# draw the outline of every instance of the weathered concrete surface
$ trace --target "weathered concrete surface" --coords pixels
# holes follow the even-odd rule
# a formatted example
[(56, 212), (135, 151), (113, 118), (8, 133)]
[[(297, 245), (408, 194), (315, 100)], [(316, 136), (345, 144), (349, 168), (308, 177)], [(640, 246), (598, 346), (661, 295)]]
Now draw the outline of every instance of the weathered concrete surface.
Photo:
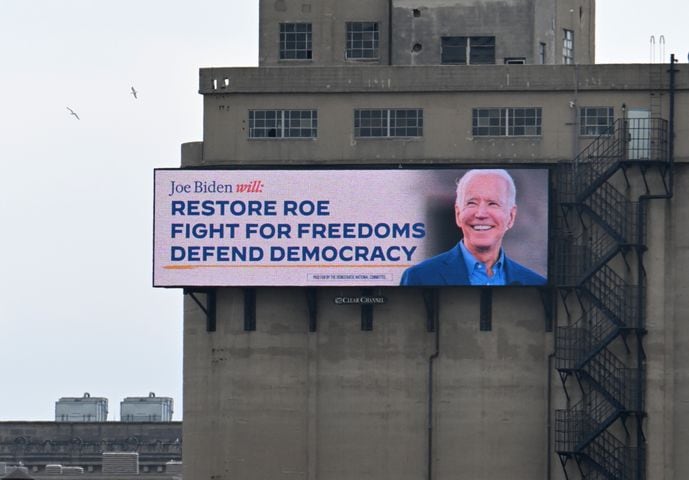
[[(581, 106), (612, 106), (618, 119), (627, 108), (650, 108), (652, 98), (660, 98), (660, 116), (667, 118), (669, 112), (667, 78), (659, 85), (651, 81), (658, 65), (625, 65), (553, 66), (507, 65), (500, 66), (364, 67), (203, 69), (200, 78), (200, 90), (204, 95), (204, 143), (192, 160), (183, 165), (290, 164), (344, 163), (348, 164), (397, 163), (555, 163), (575, 157), (593, 138), (580, 136), (577, 114)], [(357, 108), (422, 108), (424, 112), (424, 137), (388, 139), (356, 139), (353, 134), (353, 110)], [(279, 140), (248, 139), (248, 110), (273, 108), (316, 109), (318, 113), (318, 136), (314, 139)], [(542, 136), (530, 137), (472, 137), (472, 109), (479, 107), (542, 107)], [(681, 64), (677, 84), (676, 119), (689, 117), (689, 70)], [(676, 162), (689, 161), (689, 124), (677, 122)], [(229, 88), (212, 90), (212, 79), (229, 77)]]
[(0, 422), (0, 463), (17, 464), (21, 461), (25, 466), (42, 471), (47, 464), (61, 464), (67, 466), (79, 466), (99, 472), (102, 464), (102, 452), (107, 451), (122, 451), (139, 452), (141, 467), (154, 472), (159, 468), (164, 468), (166, 461), (182, 459), (182, 422), (88, 422)]
[[(546, 64), (562, 64), (563, 29), (574, 31), (575, 62), (579, 64), (594, 64), (595, 26), (595, 2), (588, 0), (441, 0), (410, 1), (406, 0), (328, 0), (312, 1), (292, 0), (260, 0), (259, 66), (288, 65), (338, 65), (364, 63), (403, 65), (436, 65), (441, 63), (441, 36), (495, 36), (495, 63), (502, 64), (506, 58), (524, 58), (527, 64), (539, 64), (539, 44), (546, 44)], [(374, 21), (379, 23), (379, 57), (365, 61), (345, 59), (347, 21)], [(279, 23), (299, 22), (312, 24), (312, 60), (279, 60)]]
[[(304, 293), (299, 289), (258, 289), (256, 332), (244, 332), (241, 289), (221, 289), (218, 300), (219, 324), (216, 332), (207, 333), (196, 306), (187, 301), (185, 319), (185, 406), (186, 469), (197, 478), (410, 479), (423, 478), (427, 468), (428, 367), (436, 336), (425, 331), (426, 314), (420, 290), (383, 289), (389, 303), (374, 308), (374, 331), (360, 331), (359, 307), (334, 305), (334, 295), (357, 294), (356, 290), (320, 289), (318, 295), (318, 331), (309, 334)], [(544, 471), (547, 359), (542, 305), (537, 291), (525, 289), (498, 292), (495, 297), (493, 332), (478, 332), (478, 291), (456, 288), (442, 291), (440, 318), (440, 351), (433, 380), (434, 412), (433, 467), (441, 478), (449, 478), (461, 470), (472, 478), (514, 478), (515, 456), (523, 460), (520, 478), (538, 478)]]

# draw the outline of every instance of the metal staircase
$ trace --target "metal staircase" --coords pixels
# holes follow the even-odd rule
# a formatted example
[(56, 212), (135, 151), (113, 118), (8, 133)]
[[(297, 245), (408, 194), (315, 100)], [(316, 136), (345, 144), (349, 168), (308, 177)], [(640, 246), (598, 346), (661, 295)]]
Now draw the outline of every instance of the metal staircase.
[[(564, 386), (568, 408), (555, 411), (555, 448), (568, 479), (578, 471), (578, 478), (620, 480), (645, 480), (645, 440), (643, 432), (644, 404), (644, 363), (643, 338), (646, 332), (644, 325), (645, 276), (643, 266), (643, 253), (646, 248), (646, 214), (644, 198), (651, 193), (647, 176), (656, 171), (663, 181), (670, 167), (667, 121), (659, 119), (620, 119), (607, 134), (600, 136), (581, 152), (574, 161), (561, 164), (558, 173), (557, 203), (559, 207), (556, 248), (557, 282), (563, 308), (567, 315), (567, 324), (557, 327), (555, 337), (555, 365)], [(576, 464), (577, 470), (571, 468), (570, 460)], [(570, 388), (574, 380), (578, 388)]]

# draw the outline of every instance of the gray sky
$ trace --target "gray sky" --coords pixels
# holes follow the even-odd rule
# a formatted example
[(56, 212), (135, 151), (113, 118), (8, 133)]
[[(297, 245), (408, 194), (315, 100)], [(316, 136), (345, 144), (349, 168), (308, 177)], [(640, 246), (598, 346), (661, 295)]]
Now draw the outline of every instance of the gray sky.
[[(202, 99), (198, 92), (198, 67), (257, 65), (258, 0), (0, 0), (0, 147), (2, 167), (0, 179), (0, 420), (54, 420), (54, 402), (62, 396), (80, 396), (86, 392), (109, 399), (110, 420), (119, 420), (119, 401), (128, 396), (146, 396), (150, 392), (175, 398), (175, 419), (182, 419), (182, 292), (151, 288), (152, 212), (152, 172), (155, 167), (177, 167), (180, 159), (180, 143), (202, 139)], [(598, 0), (597, 62), (602, 63), (650, 62), (650, 36), (664, 36), (666, 58), (673, 52), (685, 64), (689, 50), (688, 5), (676, 0)], [(129, 93), (131, 85), (140, 92), (137, 100)], [(80, 116), (80, 121), (69, 114), (68, 106)]]

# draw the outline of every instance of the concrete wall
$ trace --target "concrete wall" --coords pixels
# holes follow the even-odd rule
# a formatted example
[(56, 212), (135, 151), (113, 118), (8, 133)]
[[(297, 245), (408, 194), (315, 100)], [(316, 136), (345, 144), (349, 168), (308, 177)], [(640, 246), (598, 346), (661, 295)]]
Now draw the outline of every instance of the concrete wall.
[(554, 64), (563, 64), (562, 51), (564, 36), (564, 29), (572, 30), (574, 34), (574, 60), (576, 64), (590, 64), (595, 63), (595, 0), (566, 0), (555, 2), (554, 17), (555, 30), (554, 59)]
[[(681, 266), (689, 265), (689, 233), (683, 226), (689, 224), (689, 203), (682, 198), (682, 192), (689, 190), (689, 169), (683, 167), (676, 171), (676, 198), (671, 204), (668, 222), (676, 227), (668, 229), (671, 233), (670, 242), (664, 252), (656, 252), (669, 275), (665, 275), (666, 296), (674, 301), (668, 303), (664, 317), (669, 322), (662, 331), (657, 332), (664, 335), (664, 356), (659, 361), (662, 372), (662, 381), (664, 389), (655, 392), (668, 391), (665, 396), (668, 400), (663, 417), (664, 426), (672, 428), (672, 436), (667, 438), (665, 444), (673, 446), (663, 450), (665, 478), (678, 478), (689, 474), (689, 459), (685, 452), (685, 448), (689, 443), (689, 369), (689, 325), (686, 320), (689, 316), (689, 298), (685, 292), (689, 291), (689, 277)], [(662, 312), (662, 306), (658, 305), (658, 309)], [(673, 471), (669, 471), (670, 466), (674, 466)]]
[[(256, 332), (244, 332), (241, 289), (220, 289), (218, 300), (219, 323), (216, 333), (205, 332), (205, 320), (194, 303), (185, 303), (185, 406), (185, 475), (195, 478), (412, 479), (424, 478), (427, 466), (428, 365), (435, 346), (435, 335), (425, 330), (426, 314), (420, 290), (383, 289), (389, 304), (375, 307), (373, 332), (360, 330), (360, 310), (355, 306), (336, 306), (332, 300), (335, 295), (359, 294), (353, 289), (318, 289), (318, 331), (309, 334), (304, 292), (299, 289), (258, 289)], [(495, 294), (493, 332), (479, 332), (479, 295), (476, 290), (458, 288), (442, 290), (440, 313), (440, 354), (435, 364), (433, 394), (435, 398), (433, 465), (440, 478), (454, 478), (457, 472), (466, 472), (467, 478), (540, 478), (546, 466), (545, 440), (548, 334), (544, 333), (544, 315), (538, 291), (526, 289), (503, 291)], [(514, 463), (514, 455), (523, 460), (518, 468)]]
[[(504, 163), (535, 162), (553, 163), (572, 158), (593, 139), (578, 135), (578, 108), (585, 106), (612, 106), (617, 118), (623, 116), (623, 108), (650, 108), (652, 87), (650, 65), (599, 66), (559, 66), (503, 65), (470, 67), (444, 66), (419, 68), (413, 67), (206, 69), (201, 71), (200, 90), (204, 95), (204, 139), (202, 165), (217, 165), (239, 163), (308, 163), (331, 162), (345, 163), (450, 162)], [(376, 108), (422, 108), (424, 112), (424, 137), (405, 139), (358, 139), (353, 136), (353, 109)], [(543, 123), (541, 137), (472, 137), (472, 107), (527, 107), (542, 107)], [(248, 110), (253, 109), (293, 109), (318, 109), (318, 137), (314, 139), (248, 139)], [(679, 122), (676, 153), (685, 161), (689, 150), (687, 126)], [(689, 75), (684, 67), (678, 78), (678, 87), (684, 91), (689, 87)], [(689, 114), (689, 106), (681, 98), (677, 103), (677, 119)], [(669, 110), (667, 90), (657, 92), (666, 115)], [(226, 77), (229, 84), (227, 88), (213, 89), (213, 82), (222, 85)]]
[[(346, 21), (379, 22), (380, 52), (378, 60), (367, 60), (363, 62), (387, 64), (389, 56), (387, 47), (388, 43), (388, 0), (349, 0), (345, 2), (336, 0), (303, 1), (299, 0), (259, 0), (259, 66), (282, 65), (289, 66), (302, 64), (325, 65), (352, 63), (361, 63), (361, 61), (349, 61), (345, 60)], [(300, 22), (312, 23), (313, 29), (312, 37), (313, 57), (311, 61), (299, 60), (279, 60), (279, 23)]]
[[(496, 42), (495, 55), (497, 64), (504, 63), (504, 57), (524, 57), (528, 63), (536, 63), (532, 54), (534, 50), (532, 44), (536, 12), (532, 0), (492, 1), (428, 1), (419, 6), (419, 2), (397, 1), (393, 12), (393, 65), (437, 65), (441, 63), (441, 36), (494, 36)], [(414, 16), (414, 10), (418, 11), (418, 16)]]
[[(185, 302), (184, 392), (185, 477), (206, 479), (423, 479), (427, 471), (428, 360), (435, 347), (435, 336), (425, 330), (426, 312), (420, 290), (380, 289), (389, 302), (374, 308), (373, 332), (361, 331), (358, 307), (334, 305), (334, 296), (360, 294), (357, 289), (325, 288), (318, 290), (318, 331), (308, 332), (308, 311), (304, 291), (296, 288), (257, 289), (257, 331), (243, 330), (244, 307), (242, 289), (218, 289), (218, 331), (206, 332), (204, 313), (188, 297)], [(652, 91), (660, 94), (662, 112), (669, 112), (667, 88), (652, 83), (652, 65), (550, 66), (206, 69), (201, 71), (200, 90), (204, 97), (204, 142), (184, 146), (183, 166), (228, 166), (240, 164), (423, 163), (495, 164), (538, 163), (549, 167), (561, 160), (570, 160), (592, 139), (579, 136), (576, 112), (580, 106), (613, 106), (618, 117), (628, 108), (650, 108)], [(491, 331), (479, 331), (479, 293), (467, 287), (441, 290), (439, 356), (433, 365), (432, 466), (435, 478), (508, 479), (565, 478), (552, 445), (552, 414), (576, 401), (576, 383), (569, 379), (569, 404), (548, 357), (553, 351), (553, 334), (546, 331), (544, 309), (538, 291), (531, 289), (497, 290), (493, 296)], [(689, 355), (684, 353), (689, 334), (685, 319), (689, 304), (683, 288), (688, 281), (684, 266), (689, 246), (689, 207), (681, 193), (689, 187), (689, 69), (680, 65), (676, 111), (676, 179), (674, 199), (649, 201), (647, 252), (643, 256), (648, 291), (646, 310), (648, 334), (644, 339), (647, 358), (646, 418), (643, 423), (648, 445), (647, 478), (668, 479), (689, 477), (689, 463), (681, 452), (689, 437)], [(352, 138), (352, 110), (358, 106), (424, 108), (424, 135), (421, 139), (361, 140)], [(544, 132), (540, 138), (472, 138), (471, 108), (488, 106), (542, 106)], [(316, 108), (320, 114), (317, 140), (248, 140), (248, 110), (257, 108)], [(626, 178), (621, 173), (611, 180), (633, 200), (645, 191), (644, 179), (638, 169), (630, 169)], [(610, 264), (631, 282), (637, 281), (636, 272), (619, 256)], [(564, 326), (569, 320), (561, 304), (555, 320)], [(660, 186), (652, 168), (647, 179), (656, 193)], [(229, 78), (227, 88), (213, 88), (213, 79)], [(626, 358), (621, 340), (609, 348)], [(624, 438), (621, 424), (613, 430)]]
[(689, 246), (689, 232), (686, 227), (689, 217), (689, 203), (684, 193), (689, 187), (689, 169), (687, 165), (680, 165), (675, 170), (675, 193), (672, 199), (651, 202), (649, 219), (649, 251), (645, 254), (648, 271), (648, 333), (645, 345), (648, 356), (647, 403), (648, 416), (647, 427), (649, 454), (649, 478), (672, 479), (687, 477), (689, 473), (689, 460), (686, 454), (686, 446), (689, 442), (689, 355), (686, 350), (689, 343), (689, 326), (686, 320), (689, 313), (689, 298), (686, 294), (689, 281), (687, 273)]
[[(380, 53), (378, 59), (367, 60), (363, 63), (403, 65), (436, 65), (441, 63), (441, 36), (496, 36), (496, 64), (504, 63), (504, 58), (523, 57), (529, 65), (538, 63), (538, 44), (543, 41), (547, 46), (546, 64), (562, 64), (563, 28), (575, 31), (576, 63), (594, 63), (595, 27), (594, 20), (595, 0), (425, 0), (421, 1), (399, 0), (321, 0), (314, 2), (291, 0), (260, 0), (259, 66), (340, 65), (363, 62), (345, 59), (346, 21), (373, 21), (379, 23)], [(279, 60), (279, 24), (286, 22), (304, 22), (313, 24), (313, 58), (309, 60)]]

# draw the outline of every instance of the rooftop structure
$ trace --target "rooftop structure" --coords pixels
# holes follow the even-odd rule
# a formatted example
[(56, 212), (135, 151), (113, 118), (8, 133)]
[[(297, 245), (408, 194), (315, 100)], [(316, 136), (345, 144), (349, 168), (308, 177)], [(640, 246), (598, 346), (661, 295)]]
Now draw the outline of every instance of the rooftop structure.
[(173, 411), (173, 399), (169, 397), (156, 397), (155, 393), (151, 392), (147, 397), (128, 397), (123, 400), (120, 405), (120, 420), (124, 422), (168, 422), (172, 421)]
[(59, 399), (55, 405), (55, 420), (62, 422), (100, 422), (107, 421), (108, 413), (108, 399), (101, 397), (93, 397), (87, 392), (81, 397), (64, 397)]

